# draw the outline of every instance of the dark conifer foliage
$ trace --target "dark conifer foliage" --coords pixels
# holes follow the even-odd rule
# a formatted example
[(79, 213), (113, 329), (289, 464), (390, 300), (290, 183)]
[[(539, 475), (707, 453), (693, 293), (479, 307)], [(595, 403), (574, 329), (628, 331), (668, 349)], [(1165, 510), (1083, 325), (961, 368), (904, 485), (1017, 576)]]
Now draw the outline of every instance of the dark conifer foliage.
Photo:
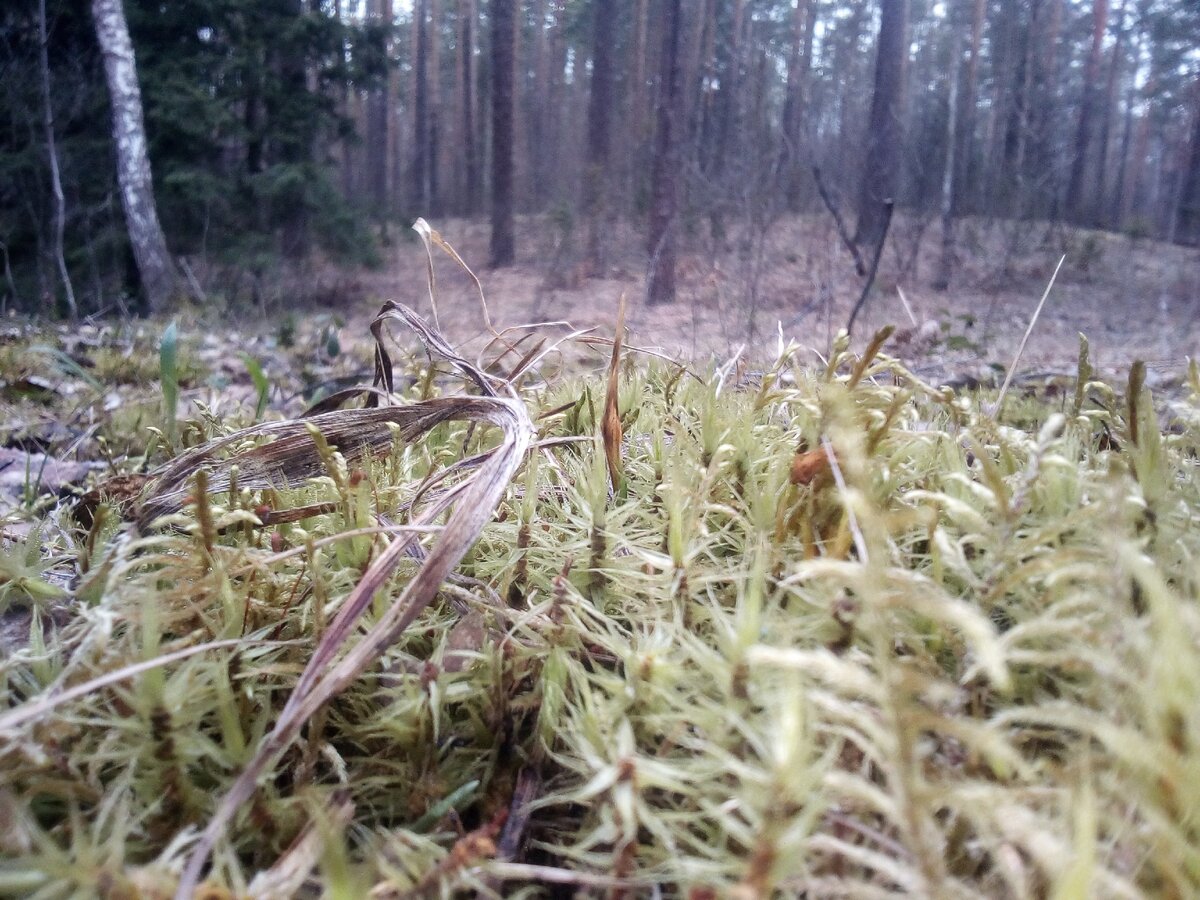
[[(201, 271), (262, 273), (325, 259), (357, 264), (376, 258), (377, 243), (420, 216), (496, 214), (496, 261), (509, 261), (524, 214), (542, 214), (584, 257), (583, 276), (604, 272), (602, 237), (620, 220), (637, 234), (656, 284), (670, 284), (662, 253), (733, 245), (735, 228), (762, 233), (779, 214), (825, 214), (811, 172), (818, 167), (866, 253), (878, 237), (881, 199), (892, 197), (898, 215), (952, 224), (965, 217), (1072, 224), (1189, 243), (1200, 239), (1200, 3), (1173, 0), (680, 0), (677, 21), (667, 0), (172, 0), (122, 0), (135, 52), (159, 219), (173, 258)], [(89, 0), (44, 0), (46, 76), (42, 74), (38, 0), (0, 4), (0, 301), (8, 308), (68, 313), (72, 294), (81, 314), (126, 307), (139, 285), (117, 185), (113, 125)], [(57, 201), (49, 147), (53, 147), (62, 199)], [(946, 107), (954, 80), (953, 124)]]

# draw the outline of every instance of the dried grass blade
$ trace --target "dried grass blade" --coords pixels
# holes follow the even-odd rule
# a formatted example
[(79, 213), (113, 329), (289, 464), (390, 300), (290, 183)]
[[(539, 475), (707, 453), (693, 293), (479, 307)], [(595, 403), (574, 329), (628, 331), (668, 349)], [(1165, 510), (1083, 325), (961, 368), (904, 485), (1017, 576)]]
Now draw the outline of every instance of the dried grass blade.
[[(238, 467), (238, 485), (253, 490), (297, 484), (323, 473), (324, 466), (308, 428), (316, 427), (331, 446), (335, 446), (351, 462), (391, 450), (394, 438), (390, 424), (400, 426), (399, 438), (407, 442), (445, 421), (477, 418), (494, 407), (487, 398), (457, 396), (431, 399), (403, 406), (330, 411), (308, 418), (255, 425), (189, 450), (158, 470), (142, 492), (137, 504), (136, 519), (144, 529), (158, 517), (178, 511), (191, 490), (196, 470), (209, 469), (208, 491), (216, 494), (229, 488), (231, 468)], [(218, 460), (219, 452), (262, 437), (271, 441)]]
[(621, 452), (622, 430), (618, 408), (619, 368), (626, 307), (626, 297), (623, 292), (620, 299), (610, 362), (601, 431), (611, 485), (614, 493), (619, 490), (622, 474)]
[(1014, 374), (1038, 319), (1043, 308), (1055, 283), (1062, 266), (1066, 258), (1065, 254), (1060, 259), (1034, 312), (1007, 372), (995, 404), (993, 419), (998, 419), (1008, 390)]
[[(242, 804), (253, 794), (259, 777), (290, 742), (313, 713), (352, 683), (431, 602), (442, 584), (482, 531), (523, 459), (535, 431), (524, 404), (512, 398), (449, 398), (465, 403), (458, 418), (492, 423), (504, 430), (504, 440), (462, 490), (446, 524), (421, 568), (370, 631), (334, 662), (358, 618), (406, 552), (412, 536), (395, 540), (374, 562), (343, 604), (340, 612), (327, 629), (273, 729), (219, 805), (192, 852), (177, 888), (177, 900), (191, 897), (211, 851)], [(431, 519), (443, 507), (440, 502), (421, 517)]]

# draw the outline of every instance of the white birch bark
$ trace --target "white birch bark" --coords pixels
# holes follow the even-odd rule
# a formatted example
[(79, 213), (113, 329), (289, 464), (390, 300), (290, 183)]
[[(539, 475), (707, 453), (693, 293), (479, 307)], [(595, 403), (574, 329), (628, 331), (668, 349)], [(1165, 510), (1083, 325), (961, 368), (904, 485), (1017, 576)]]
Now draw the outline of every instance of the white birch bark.
[(127, 228), (149, 308), (152, 312), (164, 310), (169, 304), (175, 291), (175, 273), (158, 218), (154, 201), (152, 181), (134, 53), (121, 0), (92, 0), (92, 13), (99, 44), (103, 55), (113, 115), (113, 135), (117, 158), (118, 177)]

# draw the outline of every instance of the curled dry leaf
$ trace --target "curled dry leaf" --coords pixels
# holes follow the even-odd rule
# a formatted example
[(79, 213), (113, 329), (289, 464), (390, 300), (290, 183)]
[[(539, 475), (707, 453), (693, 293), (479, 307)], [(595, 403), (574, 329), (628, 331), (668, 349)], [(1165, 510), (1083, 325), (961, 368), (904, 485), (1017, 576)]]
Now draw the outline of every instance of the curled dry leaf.
[(611, 484), (614, 492), (618, 490), (622, 476), (621, 445), (623, 435), (618, 408), (618, 393), (619, 367), (624, 328), (624, 320), (626, 305), (626, 297), (623, 293), (620, 299), (608, 375), (608, 380), (604, 408), (601, 425), (601, 432)]
[(827, 478), (830, 474), (829, 458), (823, 448), (813, 450), (797, 452), (793, 460), (790, 471), (790, 482), (795, 485), (809, 485)]

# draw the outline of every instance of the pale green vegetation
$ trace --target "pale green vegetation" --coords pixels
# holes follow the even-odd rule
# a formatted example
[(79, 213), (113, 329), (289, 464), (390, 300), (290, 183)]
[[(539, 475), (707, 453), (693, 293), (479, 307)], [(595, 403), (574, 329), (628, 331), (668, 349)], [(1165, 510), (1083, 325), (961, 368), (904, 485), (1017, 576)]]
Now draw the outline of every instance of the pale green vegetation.
[[(520, 394), (544, 444), (531, 449), (481, 536), (434, 602), (288, 743), (216, 844), (207, 895), (391, 897), (481, 890), (483, 896), (545, 896), (555, 881), (610, 896), (771, 897), (1191, 897), (1200, 892), (1200, 415), (1194, 366), (1190, 401), (1160, 419), (1137, 369), (1121, 389), (1087, 380), (1053, 405), (1012, 395), (994, 420), (987, 397), (936, 391), (884, 355), (854, 356), (837, 346), (825, 372), (796, 368), (787, 353), (762, 378), (700, 373), (626, 353), (619, 385), (624, 467), (614, 492), (598, 435), (605, 391), (603, 378), (527, 379)], [(219, 463), (193, 480), (183, 508), (138, 533), (115, 504), (101, 504), (89, 531), (56, 508), (29, 535), (0, 543), (0, 608), (34, 610), (30, 631), (0, 665), (0, 895), (170, 896), (195, 838), (271, 730), (323, 634), (404, 521), (426, 478), (499, 443), (498, 429), (446, 421), (363, 459), (318, 446), (321, 473), (293, 487), (252, 488)], [(363, 628), (384, 616), (421, 561), (406, 557), (366, 609)], [(406, 402), (475, 388), (416, 369)], [(179, 435), (218, 437), (254, 420), (179, 422)], [(827, 452), (808, 484), (790, 483), (797, 450)], [(54, 705), (51, 697), (108, 673), (124, 676)], [(262, 527), (269, 514), (302, 507), (307, 516)], [(178, 653), (172, 662), (128, 674), (123, 668)]]

